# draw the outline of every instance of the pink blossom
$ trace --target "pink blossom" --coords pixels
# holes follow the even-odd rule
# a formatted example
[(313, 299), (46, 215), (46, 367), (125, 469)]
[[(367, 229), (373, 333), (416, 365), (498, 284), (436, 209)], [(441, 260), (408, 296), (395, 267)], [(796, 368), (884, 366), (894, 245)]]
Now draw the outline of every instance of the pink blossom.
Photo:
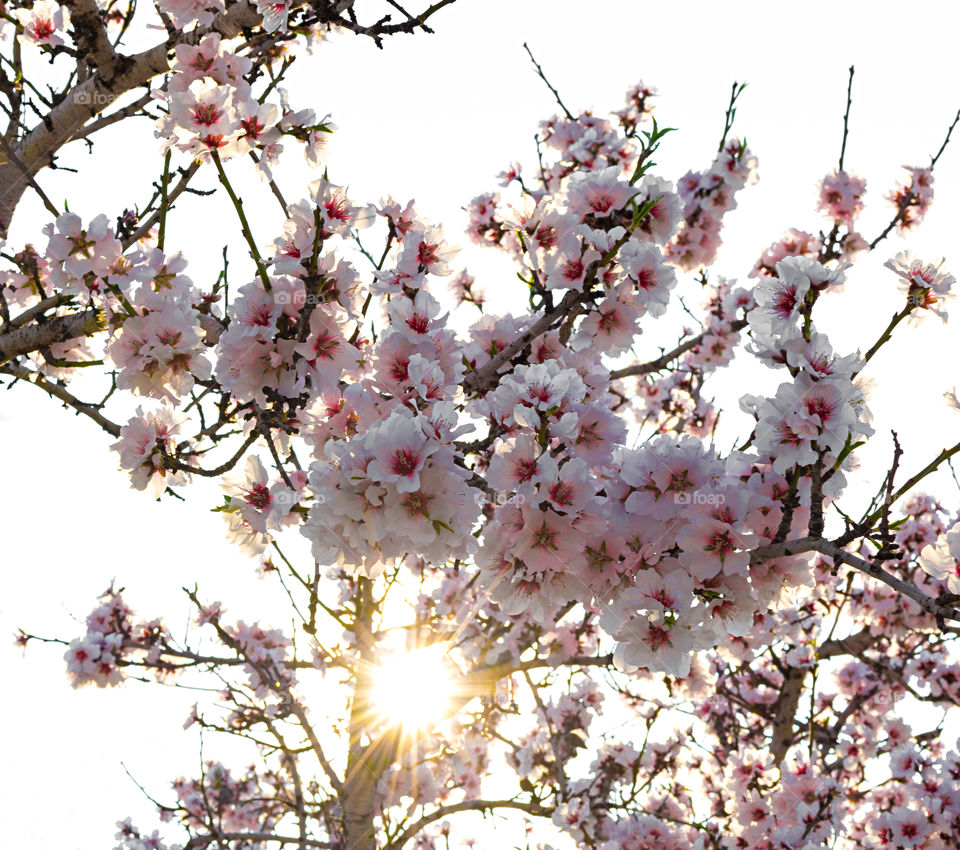
[(369, 443), (371, 459), (367, 467), (367, 474), (375, 481), (385, 484), (394, 484), (400, 493), (409, 493), (420, 489), (419, 473), (427, 459), (439, 447), (435, 444), (431, 445), (421, 426), (405, 408), (396, 408), (389, 418), (370, 431)]
[(821, 182), (818, 208), (836, 221), (852, 228), (853, 221), (859, 214), (864, 206), (862, 200), (866, 185), (864, 179), (848, 174), (845, 170), (826, 175)]
[(182, 419), (178, 418), (167, 408), (161, 408), (154, 412), (144, 413), (141, 408), (137, 408), (137, 413), (121, 430), (120, 439), (110, 447), (120, 453), (120, 467), (130, 471), (134, 488), (148, 491), (156, 499), (169, 485), (185, 483), (184, 473), (170, 471), (164, 458), (164, 451), (168, 454), (172, 451), (172, 439), (179, 429)]
[(65, 43), (57, 31), (66, 31), (70, 24), (70, 14), (69, 9), (52, 0), (36, 0), (30, 8), (15, 9), (11, 12), (24, 30), (19, 37), (21, 43), (25, 43), (55, 47)]
[(925, 546), (920, 554), (919, 563), (924, 571), (938, 581), (946, 581), (949, 593), (960, 593), (960, 524), (956, 524), (946, 534), (940, 534), (935, 544)]
[(573, 175), (567, 189), (567, 199), (568, 211), (582, 221), (589, 216), (597, 218), (608, 217), (625, 207), (627, 203), (638, 191), (620, 178), (620, 167), (612, 166), (601, 171), (593, 172), (579, 172)]
[(899, 252), (894, 259), (887, 261), (884, 265), (893, 271), (902, 279), (901, 288), (907, 297), (909, 307), (928, 309), (940, 316), (943, 320), (947, 321), (947, 313), (942, 304), (953, 295), (952, 289), (956, 281), (954, 276), (942, 271), (944, 259), (935, 264), (925, 263), (914, 257), (912, 252)]

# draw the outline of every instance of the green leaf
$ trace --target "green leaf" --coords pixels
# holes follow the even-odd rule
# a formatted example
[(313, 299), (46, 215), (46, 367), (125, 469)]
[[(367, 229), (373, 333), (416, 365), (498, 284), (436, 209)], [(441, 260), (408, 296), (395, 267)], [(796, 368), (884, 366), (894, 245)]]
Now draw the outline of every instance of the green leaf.
[(435, 520), (431, 520), (436, 533), (439, 534), (441, 530), (445, 530), (452, 534), (456, 532), (446, 523), (440, 520)]

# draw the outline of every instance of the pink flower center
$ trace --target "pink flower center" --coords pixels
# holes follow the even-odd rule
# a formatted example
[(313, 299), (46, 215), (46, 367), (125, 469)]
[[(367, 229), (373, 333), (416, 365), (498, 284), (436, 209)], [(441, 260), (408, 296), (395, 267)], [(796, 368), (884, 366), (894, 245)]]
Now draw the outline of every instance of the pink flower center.
[(528, 459), (521, 459), (515, 464), (514, 477), (521, 483), (530, 481), (536, 473), (537, 469), (537, 464), (536, 460)]
[(535, 403), (548, 403), (552, 397), (552, 393), (549, 387), (538, 385), (529, 386), (528, 393), (529, 399)]
[(666, 608), (674, 608), (676, 604), (676, 601), (673, 596), (669, 594), (665, 588), (658, 588), (650, 594), (651, 598), (658, 602)]
[(407, 512), (409, 516), (428, 516), (428, 509), (429, 503), (434, 497), (419, 493), (408, 494), (403, 501), (402, 505)]
[(192, 114), (195, 122), (199, 125), (210, 127), (216, 124), (224, 113), (213, 103), (199, 103), (194, 106)]
[(268, 327), (271, 323), (271, 316), (272, 310), (270, 306), (266, 304), (255, 304), (251, 309), (247, 318), (247, 324), (255, 326)]
[(199, 53), (194, 58), (190, 64), (190, 67), (194, 70), (200, 72), (206, 72), (212, 67), (215, 61), (213, 57), (206, 57)]
[(782, 286), (777, 292), (772, 307), (774, 313), (779, 317), (785, 319), (789, 318), (792, 314), (797, 302), (796, 295), (796, 289), (792, 286)]
[(438, 262), (438, 245), (424, 240), (419, 243), (418, 250), (418, 258), (421, 265), (428, 267)]
[(272, 502), (272, 497), (266, 485), (262, 483), (255, 483), (247, 492), (245, 501), (250, 505), (261, 511), (268, 507)]
[(157, 338), (160, 343), (174, 347), (178, 344), (181, 338), (181, 333), (178, 331), (168, 330), (157, 333)]
[(602, 440), (601, 436), (598, 432), (597, 427), (595, 423), (581, 424), (576, 442), (579, 446), (581, 444), (594, 445)]
[(247, 135), (255, 138), (259, 136), (264, 129), (265, 125), (260, 122), (258, 118), (255, 115), (254, 117), (241, 121), (241, 125), (245, 131)]
[(777, 431), (779, 435), (779, 444), (786, 445), (797, 446), (802, 443), (802, 438), (795, 433), (789, 426), (782, 422), (777, 425)]
[(557, 548), (555, 541), (559, 531), (551, 529), (544, 522), (539, 529), (534, 533), (532, 547), (539, 549), (551, 549), (556, 550)]
[(349, 206), (344, 198), (335, 198), (325, 202), (324, 207), (328, 220), (345, 222), (349, 221), (350, 215), (350, 211)]
[(541, 225), (536, 231), (535, 238), (543, 248), (549, 249), (555, 247), (557, 242), (556, 235), (556, 231), (554, 227), (546, 225)]
[(710, 537), (706, 546), (704, 546), (704, 551), (713, 552), (722, 558), (734, 551), (736, 547), (732, 543), (729, 536), (729, 532), (719, 532)]
[(55, 28), (50, 20), (42, 19), (38, 19), (34, 21), (32, 29), (34, 36), (38, 41), (46, 39), (50, 37), (55, 32)]
[(607, 194), (602, 193), (595, 196), (590, 200), (589, 205), (590, 209), (596, 213), (604, 213), (609, 211), (613, 205), (613, 199)]
[(572, 487), (567, 482), (559, 481), (551, 485), (549, 489), (550, 497), (556, 504), (566, 506), (572, 504), (574, 492)]
[(395, 359), (391, 365), (390, 372), (392, 379), (398, 382), (406, 381), (410, 375), (408, 373), (409, 359), (401, 356)]
[(639, 288), (648, 291), (657, 285), (657, 277), (654, 271), (648, 268), (643, 268), (638, 273), (637, 279)]
[(817, 415), (822, 423), (828, 421), (832, 416), (836, 407), (821, 396), (813, 396), (806, 399), (804, 403), (807, 411), (811, 415)]
[(418, 468), (420, 459), (418, 453), (409, 448), (405, 447), (394, 451), (391, 457), (390, 465), (394, 474), (406, 477), (412, 476)]
[(572, 260), (561, 267), (563, 279), (569, 281), (575, 281), (580, 279), (584, 272), (584, 268), (583, 263), (579, 260)]
[(406, 320), (407, 326), (416, 333), (421, 334), (426, 334), (429, 326), (429, 320), (427, 316), (415, 313)]
[(647, 631), (646, 641), (652, 651), (658, 651), (664, 647), (668, 647), (672, 646), (672, 642), (670, 638), (669, 631), (661, 627), (652, 624)]
[(319, 334), (314, 342), (313, 346), (317, 359), (332, 360), (340, 343), (329, 331), (324, 331)]
[(610, 333), (615, 329), (621, 325), (620, 317), (616, 309), (614, 308), (606, 312), (600, 312), (599, 327), (604, 333)]

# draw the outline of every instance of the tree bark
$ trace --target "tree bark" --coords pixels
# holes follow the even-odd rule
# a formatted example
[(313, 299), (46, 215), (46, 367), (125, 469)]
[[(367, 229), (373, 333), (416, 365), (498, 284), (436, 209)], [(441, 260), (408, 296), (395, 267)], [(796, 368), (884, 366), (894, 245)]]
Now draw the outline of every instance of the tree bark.
[(97, 309), (91, 309), (71, 315), (55, 317), (41, 324), (32, 324), (12, 330), (0, 336), (0, 366), (22, 355), (71, 339), (90, 335), (104, 329), (102, 315)]
[(777, 765), (781, 763), (793, 740), (795, 718), (808, 668), (798, 668), (790, 667), (785, 670), (783, 684), (780, 695), (775, 711), (771, 744), (771, 751)]
[(351, 850), (376, 850), (376, 840), (373, 826), (375, 787), (384, 768), (380, 760), (372, 758), (373, 750), (366, 728), (371, 718), (372, 671), (375, 661), (375, 647), (372, 632), (374, 606), (371, 580), (362, 577), (358, 579), (357, 611), (354, 629), (359, 658), (355, 674), (355, 685), (349, 723), (349, 749), (347, 766), (341, 797), (346, 845)]

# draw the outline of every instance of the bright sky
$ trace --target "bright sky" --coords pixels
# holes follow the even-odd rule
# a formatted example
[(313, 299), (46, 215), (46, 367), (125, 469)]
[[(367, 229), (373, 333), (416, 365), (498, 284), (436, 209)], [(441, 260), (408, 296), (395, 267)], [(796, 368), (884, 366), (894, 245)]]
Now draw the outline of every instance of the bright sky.
[[(707, 168), (715, 152), (732, 81), (747, 81), (733, 132), (746, 137), (759, 160), (760, 183), (739, 194), (739, 208), (728, 215), (717, 273), (744, 280), (758, 253), (790, 226), (815, 231), (823, 225), (814, 212), (817, 180), (837, 165), (849, 64), (857, 66), (846, 165), (868, 181), (867, 207), (860, 230), (872, 239), (892, 214), (882, 197), (904, 176), (900, 165), (927, 165), (960, 104), (955, 45), (960, 15), (952, 2), (812, 2), (804, 4), (687, 2), (683, 4), (552, 0), (463, 0), (435, 17), (436, 36), (394, 37), (382, 52), (356, 37), (340, 36), (302, 60), (288, 87), (292, 104), (331, 114), (339, 129), (329, 145), (329, 179), (349, 185), (355, 200), (416, 199), (424, 217), (444, 224), (448, 237), (464, 247), (459, 259), (496, 300), (518, 284), (509, 265), (466, 242), (462, 204), (496, 187), (494, 175), (516, 159), (533, 168), (537, 122), (555, 112), (552, 96), (533, 71), (521, 44), (526, 41), (572, 111), (593, 108), (598, 115), (620, 108), (625, 90), (639, 79), (658, 88), (657, 120), (675, 128), (658, 154), (659, 174), (674, 180), (690, 169)], [(0, 582), (0, 636), (17, 629), (72, 639), (100, 593), (115, 576), (135, 610), (146, 618), (163, 613), (174, 626), (182, 625), (188, 608), (180, 586), (197, 584), (208, 599), (223, 599), (236, 618), (272, 620), (273, 588), (254, 578), (254, 564), (228, 548), (212, 490), (196, 490), (186, 503), (151, 500), (131, 490), (104, 433), (60, 409), (34, 389), (22, 386), (2, 396), (0, 439), (5, 447), (0, 509), (9, 529)], [(7, 844), (42, 850), (89, 850), (113, 846), (113, 822), (129, 814), (145, 827), (155, 822), (152, 810), (120, 767), (121, 760), (150, 791), (166, 796), (169, 780), (198, 768), (196, 738), (179, 730), (195, 694), (131, 683), (122, 692), (69, 689), (59, 647), (32, 646), (24, 662), (5, 637), (0, 644), (7, 768), (0, 778)], [(943, 391), (959, 383), (954, 335), (930, 316), (919, 329), (902, 326), (893, 348), (877, 357), (869, 371), (884, 376), (872, 403), (879, 436), (862, 456), (870, 485), (879, 484), (889, 452), (889, 428), (896, 428), (907, 451), (902, 469), (912, 472), (957, 438), (958, 418), (942, 402)], [(960, 272), (955, 226), (960, 217), (960, 136), (936, 168), (935, 202), (924, 226), (904, 244), (895, 235), (857, 266), (830, 316), (825, 302), (818, 318), (840, 352), (868, 348), (899, 304), (895, 277), (880, 266), (905, 245)], [(43, 172), (38, 179), (57, 204), (65, 197), (85, 219), (143, 202), (162, 164), (150, 125), (128, 123), (105, 134), (90, 157), (79, 143), (67, 149), (61, 162), (81, 172)], [(184, 203), (171, 220), (168, 243), (189, 257), (194, 280), (207, 286), (216, 276), (222, 244), (229, 240), (238, 284), (244, 250), (223, 197)], [(259, 242), (268, 242), (280, 230), (279, 209), (265, 187), (238, 175)], [(8, 246), (36, 239), (48, 215), (30, 198), (18, 213)], [(741, 392), (771, 389), (771, 374), (760, 372), (755, 386), (730, 370), (712, 383), (731, 410)], [(277, 178), (289, 201), (306, 194), (304, 181), (314, 179), (295, 152)], [(940, 491), (951, 506), (957, 501), (953, 483), (942, 478)]]

